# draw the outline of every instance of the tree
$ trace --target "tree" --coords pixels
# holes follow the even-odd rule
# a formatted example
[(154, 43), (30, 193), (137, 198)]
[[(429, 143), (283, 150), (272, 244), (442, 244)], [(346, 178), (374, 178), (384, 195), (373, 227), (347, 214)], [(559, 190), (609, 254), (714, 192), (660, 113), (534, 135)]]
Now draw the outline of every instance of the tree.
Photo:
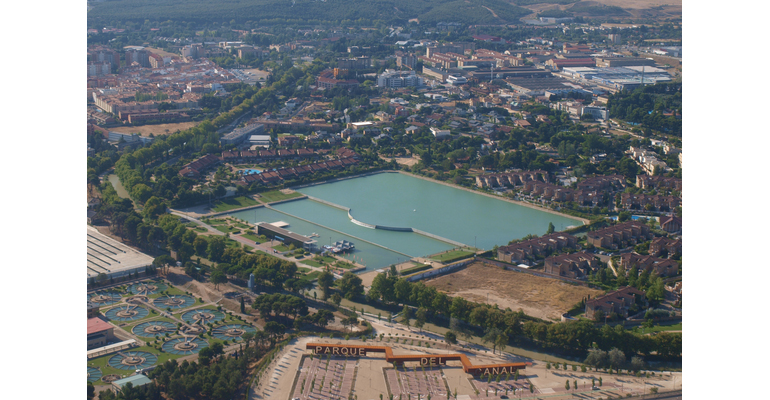
[(616, 348), (612, 348), (609, 352), (608, 355), (610, 367), (616, 370), (620, 368), (625, 364), (626, 360), (624, 353), (620, 350)]
[(269, 336), (270, 341), (272, 346), (275, 344), (275, 340), (279, 335), (282, 336), (286, 331), (286, 326), (283, 325), (274, 321), (270, 321), (265, 324), (264, 330)]
[(322, 300), (326, 300), (329, 296), (329, 287), (334, 283), (334, 278), (332, 274), (327, 271), (323, 271), (318, 277), (318, 285), (321, 289), (323, 291), (323, 295)]
[(401, 322), (403, 324), (408, 327), (410, 326), (411, 310), (407, 305), (404, 305), (404, 307), (402, 311)]
[(211, 236), (208, 241), (207, 258), (214, 262), (220, 262), (225, 251), (226, 247), (225, 238), (222, 236)]
[(549, 222), (548, 228), (546, 234), (549, 234), (554, 233), (555, 229), (555, 228), (552, 222)]
[(587, 357), (584, 362), (586, 364), (595, 368), (602, 368), (607, 365), (608, 360), (608, 356), (607, 352), (597, 349), (590, 349)]
[(573, 389), (575, 389), (575, 391), (578, 387), (577, 385), (577, 381), (575, 380), (573, 380)]
[(508, 336), (504, 333), (501, 332), (496, 338), (495, 341), (496, 346), (501, 350), (501, 352), (505, 350), (506, 345), (507, 345), (509, 340)]
[(634, 372), (638, 372), (640, 370), (644, 368), (644, 362), (641, 358), (637, 356), (633, 356), (631, 359), (631, 363), (630, 364), (631, 368)]
[(240, 297), (240, 311), (243, 315), (244, 314), (246, 313), (245, 306), (244, 297)]
[(342, 298), (338, 293), (334, 293), (331, 297), (331, 301), (339, 308)]
[(427, 311), (425, 308), (421, 307), (417, 309), (416, 316), (415, 327), (416, 327), (421, 330), (425, 323), (427, 318)]
[(345, 298), (349, 300), (352, 300), (359, 296), (363, 295), (364, 291), (361, 278), (351, 272), (347, 271), (336, 283)]
[(218, 290), (219, 283), (220, 284), (222, 284), (227, 282), (228, 280), (225, 274), (222, 270), (219, 269), (215, 269), (215, 270), (211, 272), (209, 281), (214, 284), (216, 289)]
[(353, 326), (358, 324), (358, 318), (355, 316), (351, 316), (351, 317), (344, 319), (341, 322), (343, 326), (348, 327)]
[(570, 384), (568, 379), (567, 378), (565, 385), (565, 389), (568, 390), (570, 389)]
[(452, 331), (447, 331), (445, 334), (445, 340), (447, 344), (452, 345), (457, 344), (457, 339), (456, 334)]
[[(498, 337), (503, 333), (497, 328), (489, 328), (485, 334), (482, 338), (482, 342), (486, 344), (487, 343), (493, 343), (493, 354), (495, 353), (495, 349), (498, 344)], [(507, 343), (507, 337), (506, 340)]]

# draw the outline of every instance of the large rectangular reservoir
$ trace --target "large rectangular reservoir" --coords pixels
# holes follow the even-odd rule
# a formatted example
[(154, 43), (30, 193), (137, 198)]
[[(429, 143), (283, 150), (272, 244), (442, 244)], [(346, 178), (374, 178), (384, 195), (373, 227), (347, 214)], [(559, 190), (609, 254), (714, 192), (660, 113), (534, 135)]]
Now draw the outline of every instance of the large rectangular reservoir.
[[(511, 240), (531, 234), (544, 235), (550, 222), (559, 230), (583, 224), (580, 220), (454, 187), (400, 173), (380, 173), (294, 189), (317, 200), (307, 199), (275, 205), (273, 210), (260, 209), (239, 212), (232, 215), (254, 222), (289, 221), (288, 230), (305, 235), (317, 232), (319, 244), (323, 244), (328, 240), (349, 240), (356, 243), (356, 256), (364, 261), (368, 269), (381, 268), (411, 256), (424, 256), (463, 245), (489, 249), (496, 245), (505, 245)], [(383, 247), (361, 245), (361, 239)], [(356, 225), (350, 217), (361, 223)], [(410, 229), (424, 233), (411, 233)], [(395, 228), (400, 230), (385, 230)]]

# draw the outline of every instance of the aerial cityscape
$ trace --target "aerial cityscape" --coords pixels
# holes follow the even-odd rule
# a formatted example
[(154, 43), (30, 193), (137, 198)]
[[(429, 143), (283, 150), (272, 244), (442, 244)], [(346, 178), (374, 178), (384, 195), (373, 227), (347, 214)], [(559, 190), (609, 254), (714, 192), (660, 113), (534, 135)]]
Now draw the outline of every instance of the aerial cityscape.
[(87, 399), (399, 400), (682, 398), (683, 152), (682, 1), (474, 0), (458, 1), (240, 0), (111, 0), (87, 2)]

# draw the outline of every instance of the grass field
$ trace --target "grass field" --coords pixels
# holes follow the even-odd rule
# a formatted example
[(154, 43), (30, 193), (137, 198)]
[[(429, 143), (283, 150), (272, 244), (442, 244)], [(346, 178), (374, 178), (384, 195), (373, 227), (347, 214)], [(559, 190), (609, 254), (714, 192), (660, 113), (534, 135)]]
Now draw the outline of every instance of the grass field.
[(644, 334), (657, 332), (674, 331), (682, 331), (682, 321), (676, 324), (660, 325), (653, 326), (652, 328), (635, 327), (632, 331), (638, 332)]
[(240, 229), (236, 227), (230, 226), (225, 224), (221, 224), (221, 225), (212, 226), (221, 232), (226, 233), (240, 232)]
[(307, 280), (312, 280), (317, 279), (321, 272), (317, 271), (313, 271), (311, 272), (306, 274), (304, 278)]
[(497, 305), (502, 309), (509, 307), (513, 310), (522, 309), (526, 314), (543, 319), (559, 320), (561, 314), (567, 311), (584, 298), (590, 296), (594, 298), (604, 294), (604, 292), (584, 286), (574, 285), (555, 279), (540, 277), (524, 273), (505, 270), (477, 262), (463, 269), (425, 282), (425, 284), (451, 296), (460, 296), (470, 301)]
[(280, 252), (283, 252), (291, 250), (289, 248), (283, 244), (278, 244), (280, 245), (273, 246), (272, 248)]
[(298, 192), (288, 193), (290, 194), (285, 194), (277, 190), (266, 192), (260, 194), (260, 200), (264, 203), (268, 203), (299, 197), (304, 196)]
[(431, 256), (430, 259), (435, 261), (442, 262), (448, 262), (461, 259), (474, 254), (474, 252), (469, 250), (457, 249), (459, 250), (454, 250), (444, 253), (439, 254), (434, 256)]
[(214, 212), (222, 212), (244, 207), (247, 207), (255, 205), (260, 204), (260, 203), (250, 197), (242, 196), (232, 197), (217, 201), (211, 209)]
[(324, 266), (324, 265), (316, 261), (309, 259), (305, 259), (307, 260), (302, 260), (301, 263), (315, 267), (319, 268), (323, 268)]
[(267, 239), (263, 239), (256, 235), (256, 234), (247, 233), (240, 235), (245, 238), (246, 238), (255, 242), (263, 243), (269, 240)]

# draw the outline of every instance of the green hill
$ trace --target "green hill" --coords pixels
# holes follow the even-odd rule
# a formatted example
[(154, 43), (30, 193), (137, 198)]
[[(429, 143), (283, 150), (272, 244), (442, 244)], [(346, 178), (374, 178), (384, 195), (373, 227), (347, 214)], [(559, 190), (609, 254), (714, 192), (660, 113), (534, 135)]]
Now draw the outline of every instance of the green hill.
[(418, 17), (421, 23), (456, 22), (467, 24), (491, 24), (514, 23), (521, 17), (531, 12), (501, 0), (457, 0), (453, 1), (431, 0), (328, 0), (324, 2), (315, 0), (297, 0), (292, 7), (292, 0), (110, 0), (93, 4), (93, 8), (88, 13), (88, 27), (99, 27), (118, 21), (128, 22), (163, 21), (172, 20), (203, 23), (234, 21), (240, 23), (249, 21), (267, 23), (293, 22), (309, 24), (363, 20), (368, 21), (380, 20), (386, 23), (405, 23), (410, 19)]

